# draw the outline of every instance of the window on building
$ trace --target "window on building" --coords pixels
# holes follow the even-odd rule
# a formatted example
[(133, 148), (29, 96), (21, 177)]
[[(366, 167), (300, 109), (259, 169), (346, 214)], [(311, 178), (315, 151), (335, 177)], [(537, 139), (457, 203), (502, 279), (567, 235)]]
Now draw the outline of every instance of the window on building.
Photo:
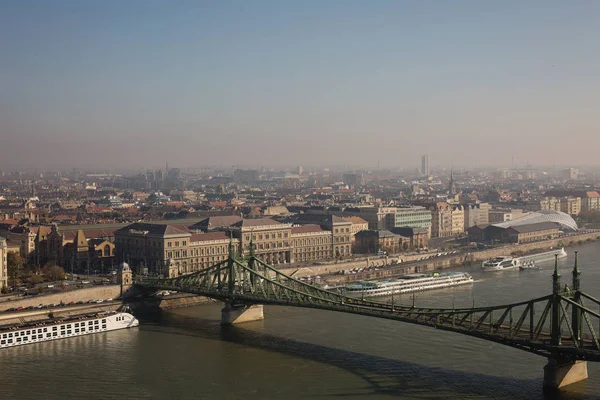
[(172, 242), (167, 242), (167, 247), (172, 247)]
[(175, 247), (179, 247), (180, 243), (179, 241), (175, 241)]

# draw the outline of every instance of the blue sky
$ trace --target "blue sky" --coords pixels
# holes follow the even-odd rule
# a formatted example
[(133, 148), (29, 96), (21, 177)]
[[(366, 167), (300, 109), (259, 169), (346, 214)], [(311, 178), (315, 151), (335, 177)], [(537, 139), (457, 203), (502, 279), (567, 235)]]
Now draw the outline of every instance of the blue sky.
[(600, 52), (600, 1), (530, 1), (526, 2), (436, 1), (133, 1), (125, 1), (3, 1), (0, 14), (0, 131), (4, 154), (0, 169), (41, 163), (35, 167), (58, 166), (145, 168), (169, 163), (174, 166), (227, 165), (349, 165), (416, 166), (422, 153), (430, 153), (433, 165), (509, 165), (513, 153), (517, 162), (540, 164), (597, 164), (594, 150), (600, 143), (598, 127)]

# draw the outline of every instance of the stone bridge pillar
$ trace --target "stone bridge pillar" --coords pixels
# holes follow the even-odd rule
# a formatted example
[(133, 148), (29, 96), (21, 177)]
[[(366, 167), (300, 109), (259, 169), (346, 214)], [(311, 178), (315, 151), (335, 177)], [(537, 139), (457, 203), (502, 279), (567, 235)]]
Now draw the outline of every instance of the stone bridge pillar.
[(554, 359), (548, 359), (548, 363), (544, 368), (544, 375), (543, 388), (546, 390), (557, 390), (574, 383), (584, 380), (588, 378), (587, 366), (587, 362), (579, 360), (573, 361), (566, 361), (562, 362)]
[(229, 325), (247, 322), (262, 320), (264, 319), (263, 309), (263, 305), (253, 305), (249, 306), (245, 305), (238, 305), (232, 306), (226, 303), (226, 306), (222, 309), (221, 314), (221, 325)]

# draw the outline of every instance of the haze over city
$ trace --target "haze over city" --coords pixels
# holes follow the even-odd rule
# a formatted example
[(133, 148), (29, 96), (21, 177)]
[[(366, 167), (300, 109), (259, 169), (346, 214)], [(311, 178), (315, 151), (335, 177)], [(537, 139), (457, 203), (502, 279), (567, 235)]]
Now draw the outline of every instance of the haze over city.
[(600, 35), (600, 2), (589, 1), (476, 2), (327, 1), (179, 2), (146, 1), (60, 2), (4, 1), (0, 15), (0, 50), (3, 56), (0, 78), (0, 135), (3, 141), (0, 168), (141, 168), (162, 166), (166, 160), (184, 168), (205, 165), (352, 165), (417, 168), (421, 154), (430, 154), (433, 165), (490, 166), (517, 164), (574, 165), (597, 164), (595, 150), (600, 144), (598, 106), (600, 58), (597, 39)]

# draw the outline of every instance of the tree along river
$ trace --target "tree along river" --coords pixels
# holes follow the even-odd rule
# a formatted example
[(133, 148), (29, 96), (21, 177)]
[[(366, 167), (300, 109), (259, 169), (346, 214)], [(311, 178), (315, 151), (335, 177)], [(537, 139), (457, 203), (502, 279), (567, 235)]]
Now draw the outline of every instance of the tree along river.
[[(141, 326), (137, 328), (0, 350), (1, 398), (30, 399), (310, 399), (350, 398), (355, 399), (544, 399), (600, 399), (600, 365), (588, 362), (589, 380), (572, 385), (557, 395), (544, 395), (541, 388), (545, 358), (494, 343), (443, 331), (388, 320), (303, 308), (265, 307), (265, 320), (231, 327), (220, 327), (220, 303), (168, 311), (140, 318)], [(543, 264), (540, 271), (482, 272), (478, 265), (457, 269), (472, 273), (476, 281), (473, 285), (419, 293), (415, 295), (416, 306), (456, 307), (480, 306), (515, 302), (549, 294), (551, 290), (552, 262)], [(579, 251), (583, 291), (600, 298), (600, 243), (590, 243), (568, 249), (569, 257), (560, 262), (563, 283), (570, 283), (574, 249)], [(395, 302), (412, 303), (412, 295), (396, 296)]]

